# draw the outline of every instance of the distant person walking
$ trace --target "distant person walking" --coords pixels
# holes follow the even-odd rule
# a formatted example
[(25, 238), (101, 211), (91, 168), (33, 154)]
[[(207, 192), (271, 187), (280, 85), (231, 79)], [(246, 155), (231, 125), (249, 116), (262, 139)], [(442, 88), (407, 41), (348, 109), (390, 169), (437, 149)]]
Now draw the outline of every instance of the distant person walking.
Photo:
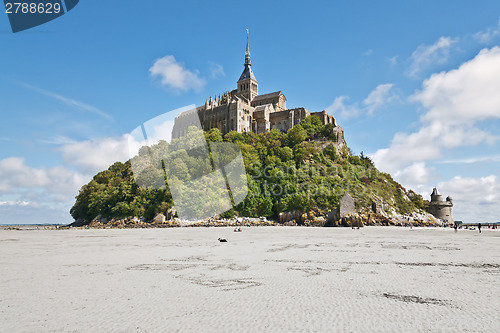
[(482, 227), (481, 223), (478, 223), (478, 228), (480, 234), (481, 232), (481, 225)]
[(456, 233), (458, 228), (458, 223), (455, 222), (454, 225), (454, 229)]

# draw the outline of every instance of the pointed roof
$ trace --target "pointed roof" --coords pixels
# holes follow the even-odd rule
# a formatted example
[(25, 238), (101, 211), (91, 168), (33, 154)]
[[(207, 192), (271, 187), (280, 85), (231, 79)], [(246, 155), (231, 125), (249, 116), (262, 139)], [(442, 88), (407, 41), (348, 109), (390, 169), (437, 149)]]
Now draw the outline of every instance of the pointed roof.
[(244, 70), (241, 75), (238, 81), (246, 80), (247, 79), (252, 79), (256, 81), (257, 81), (255, 77), (251, 68), (251, 65), (247, 64), (245, 64), (245, 66)]
[(249, 46), (249, 41), (248, 28), (247, 31), (247, 42), (245, 56), (245, 61), (244, 65), (245, 67), (238, 81), (238, 82), (244, 80), (251, 79), (257, 81), (255, 77), (251, 68), (251, 64)]
[(433, 191), (431, 195), (434, 196), (439, 196), (441, 195), (437, 189), (438, 188), (433, 188)]

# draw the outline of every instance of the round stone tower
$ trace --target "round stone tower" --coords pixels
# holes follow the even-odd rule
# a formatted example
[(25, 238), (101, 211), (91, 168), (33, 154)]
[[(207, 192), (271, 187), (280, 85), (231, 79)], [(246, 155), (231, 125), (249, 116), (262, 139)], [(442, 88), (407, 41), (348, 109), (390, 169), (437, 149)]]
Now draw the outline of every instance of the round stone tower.
[(437, 189), (438, 188), (434, 188), (432, 193), (431, 194), (431, 202), (439, 202), (443, 201), (442, 196)]
[(449, 195), (446, 199), (446, 201), (443, 200), (443, 197), (435, 187), (431, 195), (431, 200), (429, 204), (428, 212), (438, 219), (445, 223), (454, 223), (452, 214), (452, 210), (453, 204), (452, 199)]

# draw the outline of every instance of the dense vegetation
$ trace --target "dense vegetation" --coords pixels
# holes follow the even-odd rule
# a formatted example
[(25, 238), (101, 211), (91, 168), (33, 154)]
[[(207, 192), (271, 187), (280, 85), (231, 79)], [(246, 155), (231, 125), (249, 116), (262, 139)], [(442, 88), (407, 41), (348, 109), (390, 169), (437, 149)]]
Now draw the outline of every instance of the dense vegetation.
[[(246, 169), (249, 191), (243, 202), (224, 213), (222, 217), (239, 216), (276, 218), (280, 212), (297, 211), (307, 212), (312, 210), (323, 213), (335, 208), (343, 194), (348, 192), (355, 198), (358, 210), (371, 210), (373, 202), (381, 202), (404, 214), (426, 206), (421, 196), (406, 190), (393, 180), (389, 174), (379, 172), (368, 157), (362, 153), (358, 156), (352, 155), (348, 147), (336, 141), (332, 124), (322, 125), (318, 117), (307, 118), (285, 133), (275, 130), (257, 135), (251, 132), (241, 133), (231, 132), (223, 136), (217, 128), (204, 133), (207, 142), (232, 142), (241, 149)], [(143, 217), (149, 220), (159, 213), (166, 214), (173, 205), (171, 193), (167, 183), (158, 184), (158, 179), (163, 179), (164, 170), (169, 168), (170, 174), (175, 175), (169, 182), (184, 181), (197, 178), (200, 170), (210, 171), (212, 167), (202, 155), (191, 156), (181, 149), (186, 140), (195, 140), (197, 129), (189, 129), (186, 139), (174, 139), (170, 144), (164, 141), (154, 146), (140, 148), (138, 159), (148, 154), (162, 154), (170, 150), (176, 152), (158, 168), (147, 168), (134, 179), (130, 160), (125, 163), (116, 162), (108, 169), (97, 174), (88, 184), (83, 186), (71, 211), (73, 218), (89, 221), (98, 216), (105, 218)]]

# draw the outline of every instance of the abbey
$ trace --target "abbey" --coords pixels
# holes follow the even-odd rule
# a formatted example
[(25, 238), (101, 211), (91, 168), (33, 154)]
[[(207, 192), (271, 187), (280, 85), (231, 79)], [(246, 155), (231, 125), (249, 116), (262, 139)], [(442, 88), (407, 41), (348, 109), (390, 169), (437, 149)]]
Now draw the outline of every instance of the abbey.
[[(311, 112), (303, 107), (288, 109), (286, 104), (287, 100), (284, 94), (280, 91), (259, 95), (259, 84), (252, 70), (250, 56), (248, 34), (247, 29), (247, 42), (245, 56), (244, 69), (237, 83), (237, 89), (223, 93), (217, 97), (208, 99), (204, 105), (192, 110), (181, 113), (175, 120), (172, 137), (177, 138), (185, 135), (189, 126), (197, 126), (206, 131), (216, 127), (224, 134), (232, 131), (243, 132), (250, 131), (258, 134), (275, 129), (286, 131), (294, 126), (307, 116), (312, 115), (318, 116), (323, 124), (333, 124), (340, 136), (343, 131), (336, 123), (335, 118), (325, 111)], [(200, 123), (196, 124), (198, 119)]]

